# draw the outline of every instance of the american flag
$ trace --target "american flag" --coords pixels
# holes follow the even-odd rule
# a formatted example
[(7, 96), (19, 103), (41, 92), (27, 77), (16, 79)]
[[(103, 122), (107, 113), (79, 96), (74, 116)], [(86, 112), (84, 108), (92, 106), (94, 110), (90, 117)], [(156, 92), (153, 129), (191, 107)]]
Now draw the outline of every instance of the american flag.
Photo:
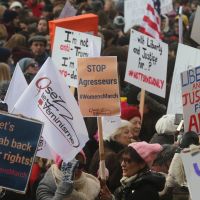
[(140, 31), (141, 32), (154, 38), (159, 39), (160, 39), (160, 20), (160, 1), (158, 0), (148, 0), (147, 5), (146, 11), (144, 16), (143, 19), (141, 26)]

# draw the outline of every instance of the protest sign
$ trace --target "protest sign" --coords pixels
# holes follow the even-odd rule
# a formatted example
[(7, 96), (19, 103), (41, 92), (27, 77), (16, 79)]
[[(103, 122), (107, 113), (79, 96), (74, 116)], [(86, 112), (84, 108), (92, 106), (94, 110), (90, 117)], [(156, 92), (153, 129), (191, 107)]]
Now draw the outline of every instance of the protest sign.
[(101, 46), (101, 38), (84, 33), (79, 32), (66, 29), (60, 27), (56, 27), (54, 42), (52, 53), (52, 59), (62, 75), (66, 80), (67, 84), (67, 85), (75, 87), (77, 87), (78, 84), (77, 79), (77, 57), (90, 57), (90, 55), (94, 51), (96, 51), (97, 56), (100, 56)]
[(196, 42), (199, 44), (200, 44), (200, 28), (199, 24), (200, 18), (200, 6), (198, 6), (196, 11), (194, 20), (191, 33), (191, 38)]
[(28, 86), (28, 85), (21, 69), (18, 63), (17, 64), (11, 80), (4, 100), (7, 104), (8, 106), (8, 112), (11, 112), (13, 109), (15, 104), (19, 98)]
[(191, 154), (191, 152), (187, 152), (189, 153), (181, 153), (181, 156), (183, 163), (186, 176), (188, 188), (189, 188), (190, 196), (192, 200), (199, 200), (199, 194), (200, 176), (200, 153)]
[(131, 29), (131, 33), (130, 42), (128, 56), (125, 80), (126, 81), (143, 89), (160, 96), (165, 98), (166, 84), (167, 61), (168, 55), (168, 45), (160, 41), (154, 39), (141, 33)]
[(109, 138), (109, 136), (117, 130), (117, 127), (118, 129), (121, 125), (121, 118), (118, 116), (104, 116), (106, 117), (102, 117), (102, 124), (103, 134), (103, 138), (105, 139)]
[(56, 19), (56, 20), (49, 21), (49, 30), (50, 38), (51, 50), (53, 47), (55, 32), (56, 27), (60, 27), (73, 30), (75, 31), (91, 33), (94, 35), (97, 35), (98, 31), (98, 16), (93, 14), (85, 14), (81, 15), (60, 19)]
[(30, 174), (38, 142), (43, 126), (42, 122), (32, 120), (25, 118), (23, 118), (5, 113), (0, 113), (0, 186), (6, 188), (19, 192), (25, 193), (27, 187)]
[(173, 4), (172, 0), (160, 0), (161, 6), (161, 12), (162, 16), (164, 14), (171, 13), (169, 12), (173, 11)]
[(62, 10), (59, 16), (59, 18), (69, 17), (74, 16), (76, 15), (77, 11), (71, 4), (69, 1), (66, 1), (65, 5)]
[(77, 153), (81, 151), (88, 139), (88, 135), (86, 127), (82, 116), (80, 110), (74, 97), (70, 92), (68, 88), (61, 75), (55, 66), (50, 58), (48, 58), (42, 67), (23, 94), (17, 102), (14, 107), (13, 112), (21, 114), (41, 120), (44, 124), (44, 129), (42, 135), (53, 151), (62, 157), (65, 162), (67, 162), (73, 159)]
[(200, 52), (198, 49), (187, 46), (188, 45), (179, 44), (177, 53), (175, 66), (174, 69), (173, 77), (171, 85), (171, 89), (168, 104), (167, 113), (170, 114), (183, 113), (182, 94), (181, 84), (180, 73), (189, 69), (190, 68), (198, 66), (200, 63)]
[(182, 73), (181, 74), (182, 97), (183, 106), (184, 126), (184, 130), (185, 132), (189, 131), (193, 131), (199, 134), (200, 134), (200, 87), (200, 66), (198, 66), (198, 67), (190, 69)]
[(93, 117), (98, 116), (109, 116), (120, 115), (120, 103), (119, 86), (117, 68), (117, 57), (95, 57), (93, 58), (78, 58), (78, 91), (79, 105), (83, 116)]
[[(145, 11), (146, 11), (147, 5), (148, 0), (141, 0), (143, 1), (135, 0), (125, 0), (124, 3), (124, 15), (125, 23), (124, 32), (126, 32), (130, 29), (135, 25), (139, 25), (142, 23)], [(173, 10), (172, 1), (173, 0), (160, 0), (160, 4), (161, 14), (165, 14), (170, 12)]]

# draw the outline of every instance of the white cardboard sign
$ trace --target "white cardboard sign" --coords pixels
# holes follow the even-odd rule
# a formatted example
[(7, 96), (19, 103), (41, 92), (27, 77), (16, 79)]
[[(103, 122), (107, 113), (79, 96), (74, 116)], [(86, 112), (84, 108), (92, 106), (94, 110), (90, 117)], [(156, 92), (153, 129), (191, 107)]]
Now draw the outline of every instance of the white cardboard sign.
[(189, 131), (193, 131), (199, 134), (200, 132), (200, 127), (199, 123), (200, 119), (199, 120), (200, 110), (200, 97), (199, 99), (200, 93), (200, 66), (193, 68), (181, 73), (181, 77), (182, 95), (183, 108), (184, 122), (184, 130), (185, 132)]
[(177, 53), (173, 76), (171, 87), (167, 111), (167, 114), (170, 114), (183, 113), (182, 98), (182, 93), (181, 84), (180, 73), (189, 69), (190, 68), (200, 65), (200, 52), (198, 49), (187, 46), (188, 45), (179, 44)]
[(77, 57), (89, 57), (93, 56), (95, 50), (95, 56), (100, 56), (101, 48), (101, 38), (88, 34), (75, 31), (59, 27), (56, 27), (54, 41), (52, 53), (52, 59), (62, 75), (66, 80), (67, 85), (75, 87), (77, 87), (78, 83), (77, 78)]
[(181, 153), (181, 156), (183, 163), (185, 171), (187, 182), (189, 189), (190, 195), (192, 200), (199, 200), (199, 194), (200, 176), (200, 153), (193, 155), (189, 152), (190, 153)]
[(165, 97), (166, 87), (167, 60), (168, 58), (168, 45), (162, 42), (152, 38), (134, 30), (131, 30), (131, 34), (130, 41), (128, 56), (125, 80), (126, 81), (143, 89), (159, 96)]
[(199, 24), (200, 18), (200, 6), (198, 6), (195, 14), (195, 18), (193, 24), (191, 35), (191, 38), (196, 42), (199, 44), (200, 44), (200, 28)]

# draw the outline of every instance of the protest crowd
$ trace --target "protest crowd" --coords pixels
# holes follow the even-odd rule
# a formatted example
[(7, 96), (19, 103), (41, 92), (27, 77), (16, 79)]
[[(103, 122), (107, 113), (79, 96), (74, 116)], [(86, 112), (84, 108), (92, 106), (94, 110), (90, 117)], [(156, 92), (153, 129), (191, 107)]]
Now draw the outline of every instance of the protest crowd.
[[(188, 179), (182, 155), (195, 150), (195, 155), (199, 153), (199, 128), (190, 130), (185, 127), (185, 114), (183, 123), (183, 112), (168, 112), (169, 101), (179, 43), (192, 47), (198, 50), (199, 44), (191, 38), (191, 34), (197, 8), (200, 4), (200, 0), (172, 0), (172, 10), (164, 15), (159, 11), (160, 21), (159, 26), (160, 30), (159, 35), (161, 41), (168, 45), (166, 65), (166, 83), (160, 82), (154, 83), (151, 76), (140, 75), (140, 80), (144, 80), (159, 89), (166, 88), (165, 96), (160, 96), (136, 86), (125, 80), (128, 60), (131, 34), (135, 31), (142, 32), (142, 23), (135, 24), (125, 32), (125, 0), (0, 0), (0, 106), (1, 114), (12, 113), (12, 109), (7, 102), (6, 96), (9, 86), (14, 79), (14, 74), (18, 65), (21, 70), (26, 81), (15, 86), (16, 93), (21, 86), (25, 88), (31, 85), (43, 66), (52, 55), (52, 41), (49, 21), (90, 14), (98, 15), (98, 30), (96, 36), (101, 39), (100, 57), (116, 57), (119, 87), (119, 97), (116, 92), (111, 98), (120, 97), (120, 112), (117, 123), (118, 125), (111, 129), (106, 129), (103, 134), (103, 144), (104, 150), (102, 154), (100, 138), (99, 117), (90, 117), (84, 116), (84, 121), (88, 134), (88, 140), (77, 153), (71, 151), (75, 157), (66, 162), (67, 154), (63, 157), (61, 153), (54, 148), (54, 156), (51, 160), (38, 155), (34, 157), (26, 189), (23, 194), (12, 188), (12, 179), (9, 179), (9, 187), (4, 186), (2, 181), (5, 176), (3, 169), (3, 159), (8, 161), (14, 166), (20, 159), (20, 164), (29, 165), (30, 160), (23, 160), (23, 153), (15, 157), (15, 162), (11, 157), (11, 153), (6, 154), (1, 158), (1, 151), (6, 141), (2, 142), (4, 131), (13, 127), (2, 122), (0, 116), (0, 199), (5, 200), (65, 200), (69, 199), (78, 200), (184, 200), (193, 199), (191, 195), (192, 187)], [(46, 114), (64, 129), (63, 125), (50, 111), (50, 107), (57, 109), (63, 107), (65, 101), (53, 89), (51, 79), (45, 78), (50, 81), (45, 89), (36, 81), (38, 93), (34, 97), (43, 92), (51, 97), (54, 104), (47, 100), (49, 110), (45, 110)], [(81, 79), (82, 87), (86, 89), (93, 85), (107, 84), (114, 85), (118, 82), (112, 77), (107, 77), (112, 81), (91, 82)], [(157, 60), (152, 54), (147, 55), (144, 50), (143, 57), (148, 56), (149, 62), (156, 64)], [(159, 50), (160, 55), (164, 55), (164, 48), (154, 46), (152, 42), (150, 47)], [(22, 118), (34, 107), (29, 106), (24, 113), (19, 113)], [(78, 103), (79, 91), (75, 88), (73, 95)], [(196, 95), (196, 103), (200, 101), (197, 93), (193, 93), (193, 97), (187, 97), (191, 100)], [(197, 163), (194, 163), (196, 172), (200, 177), (200, 170)], [(105, 169), (102, 176), (102, 155), (105, 162)], [(149, 0), (159, 7), (162, 1)], [(90, 67), (88, 71), (99, 71), (102, 69)], [(75, 31), (81, 30), (82, 23), (78, 23)], [(87, 98), (97, 99), (101, 96), (91, 95)], [(18, 97), (13, 92), (12, 100), (16, 98), (15, 103)], [(200, 66), (198, 59), (193, 67)], [(141, 110), (141, 100), (143, 96), (144, 102)], [(39, 101), (38, 108), (44, 103)], [(199, 77), (196, 67), (196, 79)], [(194, 121), (193, 126), (200, 123)], [(76, 127), (83, 124), (75, 123)], [(109, 98), (107, 94), (102, 98)], [(183, 10), (180, 15), (180, 6)], [(197, 59), (191, 56), (190, 60)], [(179, 73), (176, 79), (181, 78)], [(87, 39), (85, 43), (83, 46), (87, 46)], [(67, 12), (77, 11), (72, 14)], [(137, 50), (142, 52), (142, 47)], [(176, 106), (176, 101), (171, 103)], [(141, 4), (144, 0), (138, 0)], [(182, 65), (190, 65), (189, 62)], [(46, 99), (41, 97), (42, 102)], [(68, 117), (67, 122), (72, 119)], [(179, 39), (182, 33), (182, 40)]]

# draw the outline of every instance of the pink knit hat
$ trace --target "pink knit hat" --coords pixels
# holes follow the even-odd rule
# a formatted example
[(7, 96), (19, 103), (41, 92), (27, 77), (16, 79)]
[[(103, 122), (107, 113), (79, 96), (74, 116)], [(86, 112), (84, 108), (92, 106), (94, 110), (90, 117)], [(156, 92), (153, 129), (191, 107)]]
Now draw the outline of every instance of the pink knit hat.
[(146, 142), (142, 141), (144, 142), (135, 142), (128, 145), (130, 147), (131, 147), (136, 150), (136, 151), (145, 162), (148, 166), (151, 166), (156, 158), (159, 152), (161, 152), (163, 148), (162, 147), (160, 144), (150, 144)]

